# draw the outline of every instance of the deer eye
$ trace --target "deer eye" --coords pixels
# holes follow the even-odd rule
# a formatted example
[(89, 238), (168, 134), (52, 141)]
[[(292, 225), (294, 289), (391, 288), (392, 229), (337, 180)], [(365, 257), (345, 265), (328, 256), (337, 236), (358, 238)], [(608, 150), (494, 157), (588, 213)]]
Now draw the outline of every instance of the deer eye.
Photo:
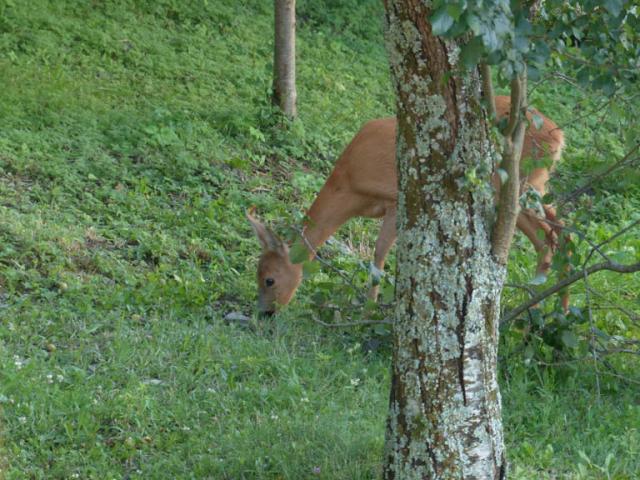
[(273, 278), (269, 278), (265, 279), (265, 285), (268, 287), (270, 287), (274, 285), (275, 281)]

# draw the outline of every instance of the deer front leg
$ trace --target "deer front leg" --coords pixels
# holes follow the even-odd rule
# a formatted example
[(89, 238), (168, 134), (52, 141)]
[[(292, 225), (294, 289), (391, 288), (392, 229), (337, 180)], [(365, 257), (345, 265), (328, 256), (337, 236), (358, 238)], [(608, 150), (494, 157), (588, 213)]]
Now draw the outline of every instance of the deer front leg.
[[(379, 270), (382, 271), (384, 267), (386, 257), (396, 238), (396, 210), (395, 206), (388, 207), (385, 213), (375, 248), (373, 265)], [(368, 294), (370, 300), (377, 301), (379, 289), (379, 285), (372, 285)]]

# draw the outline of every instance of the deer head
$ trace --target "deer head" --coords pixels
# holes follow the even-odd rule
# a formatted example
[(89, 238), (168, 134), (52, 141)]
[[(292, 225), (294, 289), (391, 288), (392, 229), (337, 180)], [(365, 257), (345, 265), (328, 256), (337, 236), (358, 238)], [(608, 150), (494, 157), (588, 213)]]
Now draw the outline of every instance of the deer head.
[(273, 315), (278, 307), (289, 303), (302, 280), (302, 264), (292, 264), (289, 258), (289, 247), (270, 229), (254, 217), (255, 206), (247, 211), (246, 215), (255, 232), (262, 247), (262, 252), (259, 259), (257, 275), (258, 293), (258, 309), (261, 314)]

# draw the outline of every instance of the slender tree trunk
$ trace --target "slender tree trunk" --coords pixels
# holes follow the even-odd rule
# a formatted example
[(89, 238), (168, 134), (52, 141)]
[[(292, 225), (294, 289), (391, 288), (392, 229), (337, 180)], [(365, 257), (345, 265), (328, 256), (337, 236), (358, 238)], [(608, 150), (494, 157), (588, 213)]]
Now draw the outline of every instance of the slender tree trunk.
[(295, 0), (274, 0), (275, 18), (274, 76), (273, 83), (273, 102), (290, 118), (294, 118), (296, 114), (296, 98), (297, 100), (295, 73)]
[(386, 37), (397, 97), (399, 197), (396, 290), (396, 310), (392, 380), (383, 472), (384, 479), (501, 479), (507, 474), (501, 419), (501, 404), (497, 376), (497, 352), (500, 297), (505, 276), (505, 265), (492, 254), (491, 234), (494, 221), (494, 202), (490, 182), (495, 160), (495, 148), (488, 140), (486, 119), (480, 103), (480, 79), (477, 72), (462, 74), (457, 62), (460, 44), (434, 37), (427, 19), (431, 14), (429, 0), (386, 0)]

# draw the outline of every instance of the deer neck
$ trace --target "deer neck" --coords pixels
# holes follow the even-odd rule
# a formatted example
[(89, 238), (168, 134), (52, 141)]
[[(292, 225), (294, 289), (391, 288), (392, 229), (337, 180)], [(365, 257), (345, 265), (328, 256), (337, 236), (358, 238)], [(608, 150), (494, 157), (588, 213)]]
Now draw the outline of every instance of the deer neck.
[(302, 242), (309, 252), (309, 259), (313, 259), (316, 255), (317, 249), (324, 244), (329, 237), (347, 220), (339, 207), (333, 202), (325, 203), (321, 201), (324, 196), (320, 195), (309, 210), (302, 234)]

